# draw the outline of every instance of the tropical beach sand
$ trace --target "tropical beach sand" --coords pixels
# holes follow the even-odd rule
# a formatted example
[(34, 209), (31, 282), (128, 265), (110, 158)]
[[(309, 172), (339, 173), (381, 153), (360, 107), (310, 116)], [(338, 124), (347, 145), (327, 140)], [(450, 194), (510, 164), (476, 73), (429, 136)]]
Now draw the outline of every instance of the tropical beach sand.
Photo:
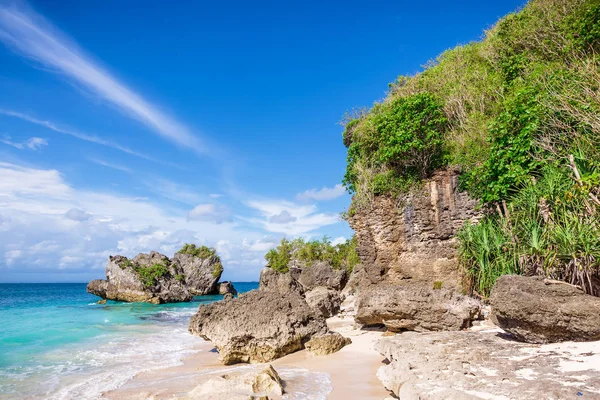
[[(286, 356), (271, 363), (285, 382), (286, 398), (314, 400), (322, 399), (335, 400), (350, 399), (381, 400), (389, 396), (389, 392), (384, 388), (376, 376), (377, 369), (381, 366), (384, 359), (374, 348), (374, 344), (382, 335), (381, 331), (373, 330), (369, 331), (356, 329), (352, 318), (334, 317), (327, 320), (330, 329), (352, 339), (352, 343), (336, 353), (325, 356), (315, 356), (304, 350)], [(198, 353), (183, 360), (183, 365), (145, 372), (139, 374), (118, 389), (105, 393), (103, 398), (112, 399), (162, 399), (187, 398), (192, 390), (211, 378), (225, 373), (229, 374), (257, 367), (241, 364), (226, 367), (218, 361), (218, 356), (210, 342), (200, 342), (197, 348)]]

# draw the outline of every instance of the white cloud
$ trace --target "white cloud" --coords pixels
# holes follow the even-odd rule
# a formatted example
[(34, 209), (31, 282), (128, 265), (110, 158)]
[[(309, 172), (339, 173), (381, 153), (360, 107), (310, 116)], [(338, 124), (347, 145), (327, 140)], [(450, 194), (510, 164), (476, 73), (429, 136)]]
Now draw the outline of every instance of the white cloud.
[(223, 194), (217, 194), (213, 193), (209, 195), (210, 197), (215, 198), (220, 198), (224, 196)]
[(80, 222), (89, 220), (92, 216), (84, 211), (78, 208), (71, 208), (65, 213), (65, 217), (71, 220)]
[(297, 195), (296, 198), (299, 201), (311, 201), (309, 200), (319, 201), (332, 200), (336, 198), (340, 197), (345, 194), (346, 190), (342, 184), (337, 184), (332, 188), (324, 187), (319, 190), (315, 189), (311, 189)]
[(288, 210), (283, 210), (278, 214), (274, 215), (269, 218), (269, 222), (276, 224), (284, 224), (297, 221), (297, 217), (292, 216)]
[(156, 133), (180, 145), (199, 151), (205, 150), (197, 137), (191, 134), (185, 126), (151, 104), (141, 96), (117, 80), (107, 71), (102, 68), (89, 57), (73, 42), (41, 16), (33, 11), (9, 2), (4, 4), (0, 4), (0, 41), (18, 53), (72, 79), (119, 108), (123, 112), (144, 124)]
[(231, 212), (229, 208), (221, 205), (217, 205), (210, 203), (205, 204), (200, 204), (193, 208), (188, 214), (188, 220), (207, 221), (211, 221), (220, 224), (227, 221), (230, 221)]
[(9, 145), (18, 149), (23, 149), (38, 150), (43, 147), (48, 145), (48, 141), (46, 139), (37, 137), (32, 137), (23, 142), (13, 142), (10, 137), (5, 137), (5, 139), (0, 139), (0, 142)]
[(341, 236), (336, 238), (331, 242), (334, 246), (336, 245), (345, 243), (348, 240), (345, 237)]
[[(267, 231), (295, 236), (311, 232), (323, 227), (340, 222), (338, 214), (328, 213), (319, 213), (315, 205), (300, 205), (286, 201), (276, 201), (272, 200), (260, 201), (253, 200), (246, 203), (249, 207), (258, 210), (263, 218), (248, 218), (240, 217), (241, 219), (261, 227)], [(277, 222), (283, 213), (284, 217), (289, 215), (289, 219), (286, 223), (273, 222), (273, 217)]]
[(131, 257), (140, 252), (155, 250), (171, 255), (186, 242), (215, 246), (219, 242), (225, 240), (229, 244), (220, 246), (229, 250), (223, 261), (225, 269), (224, 279), (247, 280), (257, 280), (265, 251), (275, 244), (275, 238), (264, 238), (262, 233), (246, 230), (234, 223), (219, 223), (207, 220), (188, 220), (186, 210), (170, 208), (152, 202), (148, 199), (73, 188), (58, 171), (41, 169), (0, 162), (0, 281), (4, 275), (3, 269), (22, 272), (41, 271), (48, 280), (53, 272), (85, 273), (89, 278), (102, 276), (107, 257), (116, 254), (123, 254)]

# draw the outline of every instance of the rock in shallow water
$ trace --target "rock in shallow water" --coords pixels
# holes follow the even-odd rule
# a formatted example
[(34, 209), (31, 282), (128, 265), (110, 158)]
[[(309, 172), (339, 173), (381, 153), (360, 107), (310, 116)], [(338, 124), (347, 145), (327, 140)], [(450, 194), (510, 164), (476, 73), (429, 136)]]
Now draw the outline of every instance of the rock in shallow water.
[(198, 312), (191, 319), (189, 328), (190, 332), (212, 342), (219, 352), (219, 359), (225, 364), (232, 364), (242, 362), (257, 363), (270, 361), (301, 349), (312, 336), (325, 334), (328, 330), (324, 317), (310, 308), (304, 299), (297, 293), (280, 294), (279, 292), (255, 290), (246, 293), (240, 298), (200, 306)]
[(494, 323), (511, 334), (519, 340), (532, 343), (540, 343), (557, 342), (570, 340), (577, 341), (600, 340), (600, 298), (585, 294), (582, 290), (561, 282), (549, 281), (541, 277), (528, 277), (513, 275), (499, 277), (493, 289), (490, 299), (492, 311), (491, 318)]
[(357, 300), (357, 313), (355, 317), (356, 322), (365, 325), (385, 325), (388, 330), (396, 332), (405, 330), (420, 331), (458, 330), (470, 327), (471, 322), (478, 317), (481, 304), (477, 300), (458, 294), (455, 290), (446, 288), (434, 289), (431, 284), (423, 282), (409, 282), (397, 285), (381, 283), (363, 288), (359, 292)]

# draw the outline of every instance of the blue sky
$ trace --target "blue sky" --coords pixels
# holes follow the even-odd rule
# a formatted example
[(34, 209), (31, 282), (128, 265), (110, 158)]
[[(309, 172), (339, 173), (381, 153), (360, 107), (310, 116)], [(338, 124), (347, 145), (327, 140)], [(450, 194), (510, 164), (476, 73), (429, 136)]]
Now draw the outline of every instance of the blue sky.
[(225, 264), (224, 280), (256, 280), (264, 263), (263, 254), (285, 236), (349, 238), (353, 231), (337, 216), (351, 201), (340, 185), (345, 166), (345, 151), (338, 122), (348, 109), (369, 105), (385, 96), (386, 85), (400, 74), (416, 74), (424, 64), (447, 48), (477, 40), (499, 17), (521, 6), (523, 1), (404, 2), (400, 1), (307, 1), (239, 2), (89, 1), (61, 0), (25, 2), (0, 0), (0, 282), (80, 282), (102, 277), (107, 257), (113, 254), (133, 255), (155, 249), (170, 255), (185, 242), (216, 246)]

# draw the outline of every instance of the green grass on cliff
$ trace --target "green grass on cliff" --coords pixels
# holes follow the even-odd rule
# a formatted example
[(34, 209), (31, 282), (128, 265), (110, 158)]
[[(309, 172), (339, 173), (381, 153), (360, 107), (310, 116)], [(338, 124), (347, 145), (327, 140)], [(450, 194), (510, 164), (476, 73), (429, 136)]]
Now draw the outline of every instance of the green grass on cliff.
[(343, 243), (333, 245), (327, 237), (322, 238), (324, 239), (306, 241), (302, 238), (298, 238), (291, 241), (284, 238), (276, 248), (270, 250), (265, 256), (267, 262), (267, 266), (279, 272), (288, 272), (290, 265), (294, 260), (309, 266), (315, 262), (320, 261), (325, 261), (330, 263), (334, 269), (345, 269), (350, 272), (360, 261), (356, 252), (356, 242), (355, 237)]
[(461, 188), (480, 200), (489, 214), (476, 225), (467, 225), (459, 234), (461, 259), (468, 289), (487, 297), (496, 278), (505, 273), (543, 274), (581, 286), (591, 294), (598, 275), (600, 258), (598, 212), (600, 203), (600, 0), (532, 0), (520, 11), (507, 15), (485, 34), (484, 40), (447, 50), (416, 76), (397, 78), (390, 86), (388, 96), (367, 112), (361, 111), (347, 116), (343, 137), (348, 153), (344, 185), (354, 196), (351, 212), (367, 206), (375, 195), (397, 196), (409, 191), (436, 169), (451, 165), (462, 167)]

